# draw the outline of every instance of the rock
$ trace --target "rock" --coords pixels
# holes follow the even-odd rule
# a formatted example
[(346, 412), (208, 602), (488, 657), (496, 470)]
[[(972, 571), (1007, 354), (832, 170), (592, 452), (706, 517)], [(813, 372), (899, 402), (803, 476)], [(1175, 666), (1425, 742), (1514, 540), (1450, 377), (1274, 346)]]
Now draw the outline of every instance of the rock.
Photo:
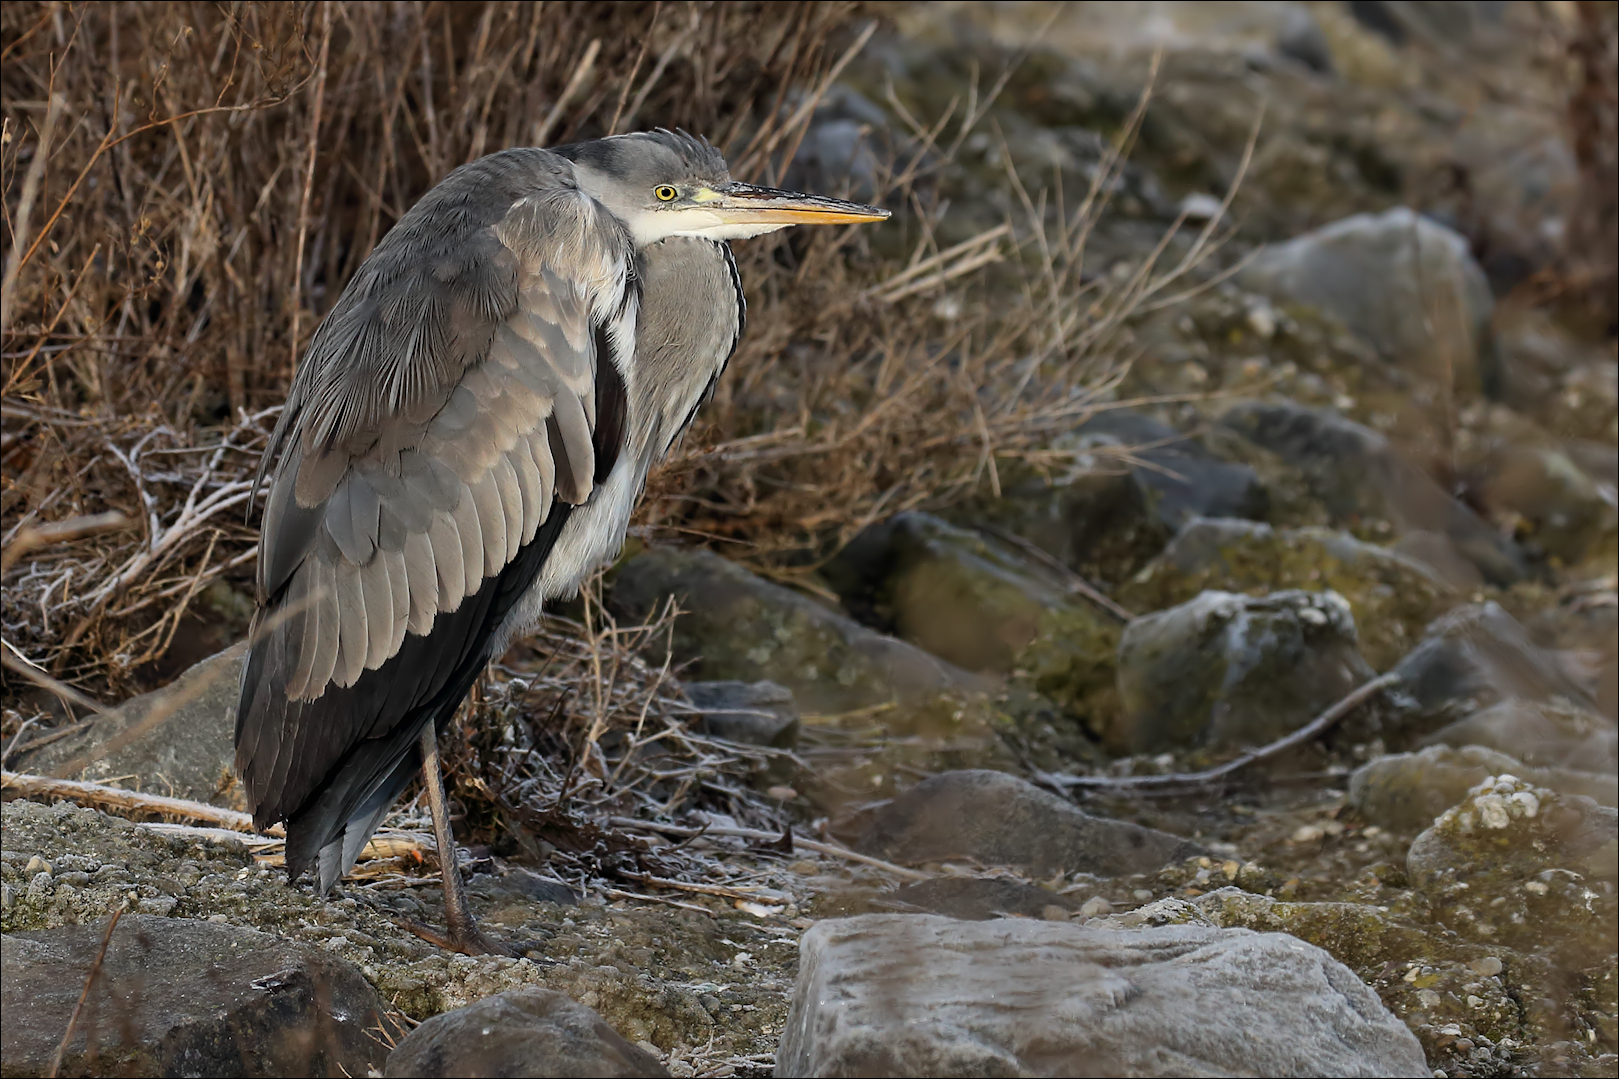
[(531, 903), (538, 902), (570, 907), (578, 904), (578, 898), (568, 886), (558, 881), (549, 879), (524, 869), (512, 868), (498, 876), (478, 874), (467, 889), (474, 894), (495, 900), (508, 899)]
[(1494, 306), (1488, 283), (1462, 235), (1403, 206), (1378, 214), (1356, 214), (1261, 251), (1238, 276), (1242, 286), (1284, 300), (1313, 306), (1337, 318), (1376, 347), (1389, 361), (1433, 375), (1453, 373), (1460, 387), (1477, 393), (1494, 374), (1481, 368), (1480, 354), (1489, 338), (1489, 325)]
[[(368, 1030), (381, 1028), (385, 1006), (356, 967), (321, 948), (231, 926), (126, 913), (117, 926), (64, 1061), (62, 1074), (262, 1076), (363, 1075), (382, 1063), (386, 1050)], [(90, 924), (8, 934), (3, 938), (4, 1058), (6, 1074), (43, 1074), (65, 1031), (102, 941), (103, 925)]]
[(561, 993), (543, 989), (527, 988), (497, 993), (475, 1003), (428, 1019), (406, 1036), (389, 1055), (383, 1074), (391, 1079), (442, 1079), (487, 1077), (665, 1077), (670, 1074), (654, 1055), (622, 1038), (598, 1013)]
[[(1513, 951), (1499, 940), (1470, 941), (1425, 921), (1400, 917), (1389, 905), (1347, 902), (1288, 902), (1228, 886), (1192, 899), (1190, 904), (1203, 919), (1219, 927), (1289, 934), (1325, 950), (1376, 988), (1382, 1002), (1420, 1038), (1431, 1065), (1444, 1064), (1452, 1075), (1496, 1075), (1515, 1067), (1513, 1051), (1481, 1051), (1487, 1046), (1541, 1043), (1559, 1038), (1572, 1026), (1586, 1029), (1603, 1010), (1601, 1004), (1576, 1003), (1563, 989), (1572, 970), (1587, 966), (1589, 959), (1565, 967)], [(1612, 955), (1611, 945), (1597, 955)]]
[(1119, 646), (1119, 690), (1124, 711), (1116, 726), (1104, 732), (1104, 741), (1126, 753), (1158, 752), (1173, 746), (1258, 746), (1290, 732), (1373, 675), (1357, 648), (1355, 624), (1347, 603), (1337, 593), (1288, 590), (1260, 598), (1208, 590), (1185, 604), (1136, 619), (1126, 628)]
[(983, 682), (905, 642), (881, 635), (810, 599), (765, 580), (708, 551), (659, 548), (635, 556), (617, 570), (609, 600), (614, 612), (635, 621), (649, 617), (672, 595), (685, 612), (676, 620), (673, 638), (676, 660), (696, 662), (696, 674), (706, 679), (756, 681), (765, 678), (787, 687), (806, 710), (833, 713), (890, 702), (923, 703), (943, 693), (979, 690)]
[(950, 515), (959, 525), (988, 520), (1026, 539), (1091, 582), (1115, 582), (1129, 577), (1160, 551), (1173, 532), (1154, 512), (1149, 493), (1129, 471), (1098, 471), (1097, 461), (1081, 461), (1070, 469), (1049, 475), (1012, 464), (1002, 470), (1000, 498), (981, 497), (967, 501)]
[(1408, 532), (1393, 544), (1390, 550), (1427, 567), (1430, 573), (1450, 588), (1457, 591), (1473, 590), (1486, 582), (1478, 567), (1462, 554), (1447, 535), (1418, 529)]
[(136, 775), (142, 787), (178, 797), (242, 809), (233, 772), (235, 714), (246, 641), (189, 667), (170, 686), (126, 700), (111, 715), (99, 717), (82, 732), (42, 747), (23, 762), (26, 770), (41, 774), (71, 773), (93, 781), (108, 777)]
[[(165, 834), (65, 802), (49, 806), (17, 799), (0, 805), (5, 843), (0, 873), (15, 902), (0, 915), (0, 926), (7, 934), (84, 923), (98, 936), (109, 911), (135, 891), (142, 906), (162, 900), (178, 925), (267, 926), (301, 946), (353, 963), (391, 1008), (420, 1021), (506, 990), (530, 986), (560, 991), (594, 1009), (630, 1042), (651, 1042), (663, 1051), (713, 1044), (750, 1057), (775, 1050), (796, 971), (796, 952), (789, 942), (771, 943), (754, 916), (739, 910), (717, 909), (712, 917), (663, 907), (608, 905), (592, 894), (559, 908), (567, 898), (555, 889), (531, 899), (520, 874), (474, 877), (469, 888), (473, 910), (487, 930), (501, 939), (533, 945), (539, 958), (454, 956), (412, 935), (406, 923), (444, 926), (440, 889), (435, 886), (319, 896), (311, 889), (288, 887), (283, 872), (255, 860), (235, 838), (199, 839)], [(35, 853), (54, 867), (54, 877), (35, 884), (20, 878), (26, 859)], [(751, 950), (753, 958), (741, 975), (732, 940)], [(9, 1029), (17, 1009), (7, 1007), (2, 1025)], [(53, 1027), (52, 1048), (64, 1029), (65, 1019)], [(364, 1065), (349, 1074), (367, 1075)]]
[[(1504, 404), (1478, 405), (1465, 409), (1455, 441), (1454, 462), (1459, 484), (1464, 484), (1475, 501), (1492, 520), (1512, 522), (1515, 534), (1528, 549), (1557, 567), (1580, 564), (1591, 558), (1611, 566), (1615, 552), (1616, 516), (1612, 488), (1595, 478), (1614, 469), (1615, 452), (1610, 441), (1596, 462), (1578, 441), (1565, 441)], [(1590, 475), (1576, 457), (1599, 471)]]
[(1235, 405), (1219, 422), (1261, 447), (1287, 459), (1302, 470), (1314, 495), (1323, 501), (1337, 523), (1348, 524), (1367, 518), (1385, 519), (1402, 535), (1417, 531), (1440, 534), (1490, 582), (1507, 586), (1526, 574), (1523, 555), (1515, 546), (1421, 471), (1396, 455), (1385, 436), (1328, 411), (1311, 409), (1294, 404), (1249, 402)]
[(1435, 893), (1460, 883), (1472, 890), (1485, 889), (1489, 879), (1515, 883), (1539, 876), (1547, 869), (1572, 869), (1602, 880), (1612, 880), (1619, 871), (1619, 811), (1577, 795), (1561, 795), (1508, 774), (1490, 777), (1469, 791), (1463, 801), (1444, 813), (1413, 842), (1407, 857), (1407, 871), (1413, 886)]
[(1609, 495), (1561, 449), (1517, 443), (1495, 446), (1469, 465), (1468, 472), (1483, 503), (1497, 518), (1515, 514), (1521, 521), (1521, 531), (1546, 554), (1566, 565), (1578, 564), (1591, 555), (1603, 555), (1610, 566), (1613, 560), (1615, 511)]
[(694, 707), (700, 711), (699, 729), (705, 734), (740, 743), (788, 748), (796, 743), (799, 726), (799, 716), (791, 691), (773, 681), (683, 682), (682, 687)]
[(1564, 793), (1583, 795), (1611, 807), (1619, 802), (1613, 777), (1564, 769), (1526, 768), (1519, 760), (1480, 745), (1458, 746), (1432, 745), (1418, 752), (1382, 756), (1361, 766), (1351, 776), (1347, 796), (1365, 821), (1381, 827), (1408, 834), (1428, 828), (1441, 813), (1462, 801), (1468, 791), (1489, 776), (1508, 773)]
[[(1550, 701), (1559, 697), (1591, 710), (1597, 705), (1589, 692), (1568, 676), (1553, 656), (1533, 643), (1524, 628), (1496, 602), (1458, 606), (1429, 625), (1420, 643), (1396, 665), (1393, 672), (1401, 677), (1400, 692), (1409, 696), (1416, 709), (1427, 715), (1456, 719), (1503, 700)], [(1514, 750), (1498, 747), (1516, 757)]]
[(956, 527), (927, 514), (903, 513), (864, 530), (825, 568), (826, 579), (858, 616), (955, 665), (976, 671), (1003, 675), (1027, 673), (1035, 689), (1078, 716), (1097, 707), (1090, 699), (1100, 693), (1111, 702), (1114, 678), (1113, 662), (1119, 631), (1117, 619), (1070, 592), (1065, 578), (999, 540)]
[(891, 910), (931, 913), (966, 920), (986, 920), (999, 917), (1018, 916), (1064, 921), (1076, 905), (1066, 897), (1029, 883), (1001, 878), (941, 877), (904, 886), (879, 896), (874, 905)]
[[(1092, 581), (1117, 581), (1139, 569), (1189, 517), (1194, 515), (1266, 519), (1270, 508), (1269, 493), (1252, 466), (1225, 461), (1174, 428), (1128, 409), (1102, 411), (1054, 441), (1051, 448), (1073, 454), (1073, 466), (1050, 475), (1009, 466), (1003, 473), (1003, 497), (971, 501), (955, 517), (961, 522), (992, 521), (1024, 537)], [(1142, 464), (1121, 465), (1117, 459), (1121, 447)]]
[(820, 922), (802, 937), (799, 976), (777, 1062), (777, 1075), (991, 1075), (1004, 1076), (1244, 1074), (1429, 1076), (1417, 1040), (1355, 975), (1318, 949), (1284, 935), (1188, 926), (1119, 930), (1086, 925), (1025, 921), (966, 922), (925, 915), (868, 915)]
[(1252, 466), (1224, 461), (1175, 428), (1129, 409), (1110, 409), (1094, 415), (1069, 435), (1056, 440), (1056, 448), (1069, 449), (1082, 453), (1106, 447), (1129, 449), (1130, 456), (1144, 463), (1130, 465), (1130, 475), (1142, 489), (1154, 518), (1171, 532), (1193, 516), (1266, 519), (1269, 512), (1269, 494)]
[(1021, 866), (1043, 876), (1058, 872), (1083, 872), (1109, 876), (1151, 872), (1167, 863), (1205, 853), (1197, 843), (1132, 823), (1091, 816), (1066, 801), (1017, 777), (986, 770), (961, 770), (931, 776), (880, 809), (856, 847), (862, 852), (909, 864), (971, 857), (982, 864)]
[(1533, 766), (1580, 769), (1591, 772), (1604, 772), (1611, 778), (1619, 768), (1619, 734), (1611, 720), (1560, 701), (1542, 702), (1507, 699), (1442, 728), (1430, 736), (1427, 742), (1453, 746), (1472, 744), (1489, 747)]
[(1330, 46), (1317, 18), (1306, 8), (1298, 7), (1288, 11), (1277, 34), (1276, 49), (1279, 54), (1291, 58), (1320, 74), (1331, 75), (1334, 71)]
[(1360, 634), (1361, 651), (1375, 669), (1386, 669), (1409, 651), (1431, 620), (1453, 601), (1449, 587), (1426, 565), (1393, 550), (1361, 541), (1346, 532), (1316, 527), (1277, 530), (1258, 522), (1218, 518), (1190, 518), (1162, 554), (1118, 590), (1119, 600), (1134, 610), (1159, 610), (1186, 602), (1205, 590), (1260, 593), (1292, 589), (1330, 589), (1346, 598)]

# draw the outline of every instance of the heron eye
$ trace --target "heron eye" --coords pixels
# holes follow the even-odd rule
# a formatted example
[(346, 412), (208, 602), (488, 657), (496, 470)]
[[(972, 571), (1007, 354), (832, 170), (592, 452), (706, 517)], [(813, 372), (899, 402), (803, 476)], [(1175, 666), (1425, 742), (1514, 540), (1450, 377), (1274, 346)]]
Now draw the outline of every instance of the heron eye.
[(671, 201), (675, 199), (678, 193), (675, 187), (668, 185), (661, 185), (655, 188), (655, 195), (657, 199), (663, 202)]

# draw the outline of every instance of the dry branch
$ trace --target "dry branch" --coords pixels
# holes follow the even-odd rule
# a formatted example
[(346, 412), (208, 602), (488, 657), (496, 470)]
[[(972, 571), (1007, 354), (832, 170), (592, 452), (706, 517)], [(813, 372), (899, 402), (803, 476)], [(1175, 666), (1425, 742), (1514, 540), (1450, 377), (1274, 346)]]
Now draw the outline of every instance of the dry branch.
[(1399, 683), (1400, 677), (1391, 671), (1369, 681), (1339, 700), (1306, 724), (1283, 737), (1214, 768), (1195, 773), (1128, 776), (1078, 776), (1041, 772), (1037, 777), (1039, 781), (1060, 790), (1075, 789), (1103, 789), (1161, 791), (1215, 787), (1243, 769), (1305, 744), (1324, 733), (1355, 709), (1383, 690)]
[[(202, 821), (241, 832), (257, 832), (250, 814), (189, 800), (139, 792), (91, 782), (41, 776), (7, 770), (0, 774), (0, 788), (12, 795), (33, 798), (60, 798), (98, 809), (179, 817), (187, 820)], [(281, 825), (273, 825), (262, 834), (284, 836)]]

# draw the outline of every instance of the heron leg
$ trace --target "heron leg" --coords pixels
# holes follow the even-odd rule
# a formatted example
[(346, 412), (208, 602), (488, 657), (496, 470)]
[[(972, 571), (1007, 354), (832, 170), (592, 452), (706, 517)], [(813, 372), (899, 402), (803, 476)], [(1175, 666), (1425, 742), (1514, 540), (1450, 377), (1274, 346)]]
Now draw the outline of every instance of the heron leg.
[(442, 947), (465, 954), (511, 954), (509, 950), (482, 933), (472, 914), (460, 872), (438, 752), (436, 726), (429, 722), (421, 737), (422, 772), (429, 802), (442, 874), (448, 937), (442, 937), (422, 927), (414, 927), (417, 934)]

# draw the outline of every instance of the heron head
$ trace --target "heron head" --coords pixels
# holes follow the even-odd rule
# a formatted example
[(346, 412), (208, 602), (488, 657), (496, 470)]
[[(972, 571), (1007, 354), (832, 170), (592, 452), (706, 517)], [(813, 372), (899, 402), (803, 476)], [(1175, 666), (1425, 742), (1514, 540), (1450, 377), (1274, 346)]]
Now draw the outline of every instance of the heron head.
[(555, 152), (573, 161), (578, 185), (626, 223), (639, 247), (674, 236), (690, 236), (716, 240), (747, 238), (798, 224), (847, 224), (885, 220), (890, 214), (888, 210), (821, 196), (733, 182), (722, 155), (704, 139), (661, 129), (556, 148)]

